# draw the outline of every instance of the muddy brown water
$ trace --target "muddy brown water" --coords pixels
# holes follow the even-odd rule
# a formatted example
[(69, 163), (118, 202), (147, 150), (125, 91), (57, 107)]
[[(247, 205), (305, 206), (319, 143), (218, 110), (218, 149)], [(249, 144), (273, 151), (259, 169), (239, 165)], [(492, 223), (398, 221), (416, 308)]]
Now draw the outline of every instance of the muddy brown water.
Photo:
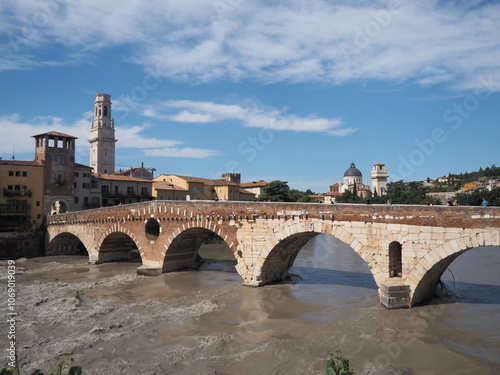
[[(456, 296), (444, 302), (436, 298), (428, 305), (406, 310), (387, 310), (379, 305), (378, 292), (367, 265), (352, 249), (330, 236), (320, 235), (306, 244), (295, 261), (290, 282), (258, 288), (245, 287), (234, 269), (235, 262), (225, 245), (206, 245), (199, 251), (208, 262), (198, 271), (169, 273), (156, 277), (136, 276), (137, 262), (86, 265), (87, 258), (82, 256), (64, 256), (17, 260), (16, 291), (16, 335), (20, 348), (20, 356), (30, 362), (26, 369), (42, 368), (45, 372), (54, 371), (60, 356), (68, 352), (84, 370), (84, 374), (239, 374), (326, 374), (327, 354), (339, 348), (351, 362), (356, 374), (420, 374), (425, 375), (458, 374), (500, 375), (500, 247), (484, 247), (470, 250), (454, 261), (444, 276)], [(3, 323), (0, 334), (0, 352), (5, 357), (7, 346), (7, 325)], [(2, 287), (0, 311), (4, 323), (7, 317), (6, 288)], [(1, 261), (0, 283), (6, 285), (7, 261)]]

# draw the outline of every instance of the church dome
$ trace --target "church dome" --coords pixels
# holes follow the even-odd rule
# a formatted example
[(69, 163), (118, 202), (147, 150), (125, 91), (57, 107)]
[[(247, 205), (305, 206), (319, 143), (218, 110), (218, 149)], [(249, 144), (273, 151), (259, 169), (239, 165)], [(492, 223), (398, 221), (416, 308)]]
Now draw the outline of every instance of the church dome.
[(346, 170), (345, 174), (344, 172), (344, 177), (362, 177), (362, 174), (360, 170), (355, 167), (354, 161), (352, 164), (351, 162), (350, 168)]

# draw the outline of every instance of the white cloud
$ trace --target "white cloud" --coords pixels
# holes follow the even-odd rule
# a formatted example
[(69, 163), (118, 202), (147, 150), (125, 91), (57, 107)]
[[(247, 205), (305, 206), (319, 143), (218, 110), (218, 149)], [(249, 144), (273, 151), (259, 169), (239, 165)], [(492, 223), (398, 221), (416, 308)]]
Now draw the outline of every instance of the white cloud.
[[(0, 69), (12, 69), (59, 63), (72, 64), (88, 55), (85, 51), (100, 51), (109, 47), (126, 45), (132, 52), (128, 59), (163, 77), (196, 82), (224, 79), (241, 80), (249, 79), (264, 82), (323, 82), (329, 84), (339, 84), (361, 80), (408, 81), (423, 85), (446, 83), (457, 89), (477, 88), (477, 75), (491, 75), (500, 82), (500, 29), (497, 25), (500, 14), (500, 4), (496, 2), (445, 2), (433, 0), (411, 1), (336, 1), (318, 0), (289, 2), (205, 0), (176, 1), (122, 1), (90, 2), (86, 0), (16, 0), (4, 4), (0, 17), (0, 35), (9, 41), (0, 51)], [(59, 61), (46, 61), (37, 54), (48, 46), (55, 47), (60, 51)]]
[[(224, 121), (236, 121), (241, 122), (244, 126), (249, 127), (282, 131), (309, 132), (325, 132), (331, 135), (338, 136), (345, 136), (355, 131), (355, 129), (343, 128), (339, 128), (343, 125), (341, 120), (337, 118), (322, 118), (315, 116), (301, 117), (296, 115), (292, 115), (274, 108), (267, 108), (254, 103), (244, 105), (228, 104), (222, 104), (206, 101), (176, 100), (170, 101), (152, 106), (144, 114), (159, 119), (168, 119), (172, 121), (184, 123), (212, 123)], [(173, 115), (168, 113), (173, 109), (178, 109), (179, 111)]]
[(164, 157), (171, 157), (194, 158), (205, 158), (219, 155), (219, 152), (215, 150), (205, 149), (200, 149), (188, 147), (184, 148), (178, 148), (164, 147), (166, 148), (151, 149), (145, 150), (145, 155), (149, 156)]
[[(18, 114), (0, 116), (0, 133), (10, 135), (6, 137), (0, 137), (0, 152), (6, 156), (11, 154), (14, 146), (17, 153), (34, 153), (34, 140), (31, 136), (51, 131), (56, 131), (78, 137), (76, 144), (76, 153), (82, 157), (89, 154), (89, 145), (88, 140), (90, 133), (90, 120), (93, 112), (86, 112), (82, 118), (69, 125), (63, 118), (46, 116), (33, 118), (29, 121), (23, 121)], [(151, 127), (148, 123), (140, 126), (124, 127), (116, 128), (115, 136), (119, 140), (116, 144), (117, 149), (141, 149), (145, 155), (197, 158), (209, 157), (217, 154), (216, 150), (199, 149), (187, 147), (179, 148), (184, 142), (176, 140), (152, 138), (144, 135), (145, 131)]]

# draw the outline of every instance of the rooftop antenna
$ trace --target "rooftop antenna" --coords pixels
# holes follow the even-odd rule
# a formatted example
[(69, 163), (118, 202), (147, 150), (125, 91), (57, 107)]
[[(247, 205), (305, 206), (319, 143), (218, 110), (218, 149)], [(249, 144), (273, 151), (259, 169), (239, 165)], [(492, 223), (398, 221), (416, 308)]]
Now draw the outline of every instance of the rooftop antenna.
[(13, 151), (12, 160), (15, 160), (15, 148), (16, 144), (13, 144)]

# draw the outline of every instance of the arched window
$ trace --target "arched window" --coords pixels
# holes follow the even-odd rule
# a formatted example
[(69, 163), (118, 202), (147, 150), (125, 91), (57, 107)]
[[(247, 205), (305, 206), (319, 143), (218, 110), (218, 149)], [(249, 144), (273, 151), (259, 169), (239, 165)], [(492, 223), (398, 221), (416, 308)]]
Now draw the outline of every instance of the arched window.
[(107, 117), (108, 113), (108, 109), (107, 106), (104, 106), (104, 111), (103, 116), (106, 117)]
[(389, 277), (402, 277), (402, 246), (399, 242), (395, 241), (389, 244)]

